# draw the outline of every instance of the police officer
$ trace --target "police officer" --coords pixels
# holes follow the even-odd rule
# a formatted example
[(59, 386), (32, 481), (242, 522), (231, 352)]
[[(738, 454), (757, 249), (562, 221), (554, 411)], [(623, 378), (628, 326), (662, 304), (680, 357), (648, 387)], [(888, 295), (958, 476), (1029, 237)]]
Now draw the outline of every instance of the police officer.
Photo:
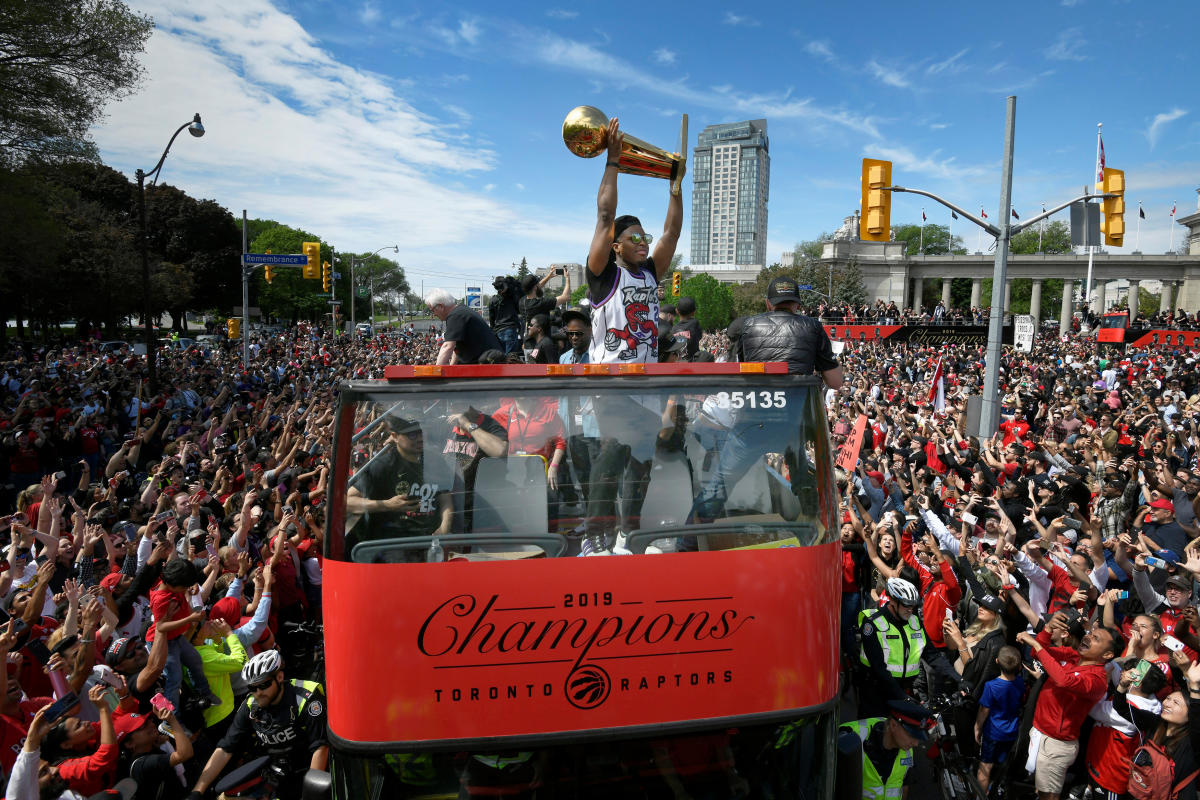
[(798, 312), (800, 307), (799, 288), (794, 278), (784, 276), (773, 279), (769, 285), (766, 299), (767, 313), (735, 320), (728, 329), (734, 356), (738, 361), (781, 361), (789, 364), (789, 372), (797, 374), (820, 374), (828, 388), (836, 390), (842, 386), (843, 376), (841, 367), (834, 356), (829, 338), (819, 321)]
[(858, 616), (860, 646), (859, 717), (874, 717), (886, 713), (889, 701), (906, 699), (920, 671), (921, 655), (927, 641), (919, 618), (913, 613), (920, 600), (919, 594), (913, 583), (900, 578), (889, 578), (886, 584), (888, 601), (885, 606), (861, 611)]
[[(839, 749), (844, 752), (861, 746), (862, 758), (862, 800), (877, 800), (906, 797), (912, 778), (913, 748), (926, 739), (925, 727), (931, 716), (927, 710), (913, 702), (894, 700), (888, 704), (886, 716), (862, 719), (842, 724), (840, 728)], [(847, 747), (846, 740), (856, 737), (857, 741), (851, 740)]]
[(260, 749), (271, 758), (270, 767), (274, 775), (283, 780), (274, 787), (279, 797), (296, 797), (300, 795), (305, 772), (309, 769), (326, 769), (328, 753), (324, 693), (320, 684), (310, 681), (284, 679), (280, 654), (275, 650), (267, 650), (251, 658), (242, 669), (241, 675), (251, 693), (239, 708), (231, 725), (208, 761), (195, 784), (189, 800), (199, 800), (235, 755), (244, 755), (252, 749), (252, 736), (258, 737)]

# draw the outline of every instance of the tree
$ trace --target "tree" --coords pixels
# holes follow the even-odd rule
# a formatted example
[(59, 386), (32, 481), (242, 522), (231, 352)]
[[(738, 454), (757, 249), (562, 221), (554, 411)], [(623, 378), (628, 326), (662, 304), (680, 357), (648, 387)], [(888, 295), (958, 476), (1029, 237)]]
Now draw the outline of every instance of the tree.
[[(321, 296), (322, 286), (320, 281), (303, 279), (300, 269), (277, 269), (272, 283), (267, 284), (262, 268), (255, 270), (251, 283), (257, 295), (257, 303), (263, 314), (286, 318), (293, 324), (301, 318), (318, 321), (323, 319), (329, 308), (326, 298)], [(316, 235), (281, 224), (277, 224), (260, 233), (250, 245), (251, 252), (262, 253), (269, 251), (280, 254), (301, 252), (303, 241), (320, 241)], [(335, 288), (341, 298), (349, 297), (349, 255), (342, 255), (342, 275)], [(322, 260), (331, 260), (327, 245), (322, 244)]]
[[(967, 250), (963, 245), (961, 236), (954, 235), (952, 246), (948, 246), (950, 231), (948, 226), (934, 223), (926, 223), (924, 227), (924, 255), (967, 254)], [(907, 223), (893, 227), (894, 240), (906, 242), (906, 255), (911, 256), (921, 255), (922, 228), (920, 224)]]
[(701, 273), (684, 280), (680, 296), (694, 298), (697, 307), (696, 319), (702, 329), (708, 331), (727, 328), (732, 319), (733, 305), (733, 294), (730, 287), (719, 282), (711, 274)]
[[(371, 288), (373, 296), (383, 298), (385, 302), (391, 303), (394, 298), (404, 295), (410, 288), (403, 269), (396, 261), (374, 253), (344, 255), (348, 258), (355, 257), (355, 279), (359, 286), (367, 286)], [(359, 318), (366, 318), (370, 312), (370, 296), (359, 298), (356, 292), (354, 300)]]
[(1041, 238), (1041, 247), (1039, 251), (1039, 236), (1038, 225), (1023, 230), (1011, 238), (1009, 250), (1011, 254), (1034, 254), (1039, 253), (1056, 254), (1069, 253), (1073, 252), (1069, 226), (1065, 222), (1056, 220), (1045, 225)]
[(153, 28), (152, 19), (131, 11), (121, 0), (20, 0), (0, 3), (0, 161), (11, 167), (29, 160), (55, 160), (65, 157), (95, 157), (95, 148), (88, 138), (89, 129), (100, 119), (106, 102), (130, 95), (138, 85), (144, 71), (138, 59)]
[(866, 303), (868, 299), (867, 291), (862, 278), (861, 270), (856, 259), (851, 259), (841, 271), (835, 284), (833, 298), (836, 303), (845, 304), (852, 306), (860, 306)]
[(523, 256), (518, 267), (516, 278), (519, 281), (530, 274), (528, 267), (526, 258)]

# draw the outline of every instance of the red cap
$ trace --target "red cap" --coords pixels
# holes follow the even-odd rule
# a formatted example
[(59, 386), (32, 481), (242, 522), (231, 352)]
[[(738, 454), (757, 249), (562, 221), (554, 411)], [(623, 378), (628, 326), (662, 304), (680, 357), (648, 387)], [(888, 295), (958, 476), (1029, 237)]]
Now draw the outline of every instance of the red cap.
[(1165, 509), (1174, 513), (1175, 510), (1172, 502), (1163, 498), (1159, 498), (1150, 503), (1151, 508)]
[(148, 722), (153, 722), (156, 718), (150, 715), (133, 712), (124, 713), (118, 712), (113, 715), (113, 724), (118, 744), (129, 734), (135, 732)]
[(222, 619), (233, 628), (237, 626), (240, 621), (242, 612), (241, 601), (233, 597), (225, 597), (213, 604), (210, 614), (210, 620)]
[(118, 585), (123, 573), (119, 572), (112, 572), (102, 578), (100, 582), (101, 586), (111, 592), (115, 591)]
[(867, 476), (877, 481), (881, 486), (884, 482), (884, 477), (882, 473), (878, 471), (867, 471)]

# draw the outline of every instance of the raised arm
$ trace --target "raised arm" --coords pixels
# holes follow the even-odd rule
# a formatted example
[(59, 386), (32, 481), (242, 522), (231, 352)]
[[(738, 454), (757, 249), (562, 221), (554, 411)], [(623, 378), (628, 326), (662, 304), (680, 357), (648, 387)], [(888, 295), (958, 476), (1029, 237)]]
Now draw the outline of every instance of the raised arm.
[(600, 275), (607, 266), (609, 255), (612, 250), (613, 230), (617, 205), (617, 168), (623, 136), (619, 128), (619, 120), (615, 117), (610, 119), (607, 131), (607, 142), (608, 146), (607, 159), (597, 198), (597, 215), (596, 226), (588, 255), (587, 266), (593, 275)]

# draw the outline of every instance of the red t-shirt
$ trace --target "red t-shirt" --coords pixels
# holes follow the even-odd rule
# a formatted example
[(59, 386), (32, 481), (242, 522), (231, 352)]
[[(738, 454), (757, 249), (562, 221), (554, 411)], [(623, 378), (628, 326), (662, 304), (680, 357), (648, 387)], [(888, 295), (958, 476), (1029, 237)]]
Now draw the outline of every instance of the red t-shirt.
[(78, 758), (68, 760), (59, 765), (58, 770), (60, 776), (67, 780), (72, 790), (86, 797), (99, 793), (109, 788), (115, 783), (119, 750), (116, 744), (101, 744), (94, 753)]
[(507, 400), (492, 416), (507, 432), (508, 450), (509, 454), (541, 454), (549, 463), (555, 450), (565, 450), (566, 446), (562, 421), (558, 414), (557, 401), (549, 400), (537, 404), (530, 414), (526, 415), (516, 408), (515, 401)]
[(1025, 439), (1026, 435), (1030, 428), (1029, 424), (1023, 420), (1012, 420), (1001, 423), (998, 428), (1005, 433), (1001, 444), (1006, 447), (1012, 444), (1016, 441)]
[(40, 697), (21, 701), (18, 705), (17, 716), (0, 715), (0, 766), (6, 774), (11, 774), (16, 759), (23, 746), (30, 722), (38, 710), (53, 702), (53, 697)]
[(1047, 674), (1048, 679), (1038, 697), (1033, 723), (1034, 727), (1048, 737), (1063, 741), (1077, 740), (1083, 723), (1092, 707), (1107, 694), (1107, 674), (1102, 664), (1078, 666), (1079, 654), (1072, 648), (1050, 646), (1049, 630), (1043, 629), (1036, 639), (1044, 648), (1035, 652), (1035, 656), (1042, 664)]
[[(147, 630), (146, 639), (151, 642), (154, 638), (157, 623), (162, 622), (179, 620), (190, 616), (193, 612), (185, 594), (181, 592), (173, 592), (166, 589), (160, 581), (150, 593), (150, 607), (154, 621)], [(166, 635), (168, 639), (174, 639), (184, 634), (188, 626), (181, 626)], [(179, 607), (173, 616), (166, 617), (171, 599), (178, 601)]]

